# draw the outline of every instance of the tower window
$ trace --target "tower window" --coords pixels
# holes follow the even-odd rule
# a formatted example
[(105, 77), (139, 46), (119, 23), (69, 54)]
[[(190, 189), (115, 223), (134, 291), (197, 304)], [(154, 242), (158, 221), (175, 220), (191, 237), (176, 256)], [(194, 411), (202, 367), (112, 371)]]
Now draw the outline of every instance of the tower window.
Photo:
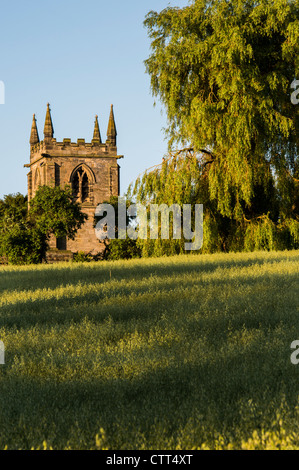
[(77, 199), (79, 203), (89, 202), (90, 198), (90, 182), (88, 174), (86, 170), (81, 165), (75, 172), (72, 177), (72, 189), (73, 197)]
[(56, 239), (56, 248), (59, 250), (67, 250), (67, 238), (65, 237), (61, 237)]

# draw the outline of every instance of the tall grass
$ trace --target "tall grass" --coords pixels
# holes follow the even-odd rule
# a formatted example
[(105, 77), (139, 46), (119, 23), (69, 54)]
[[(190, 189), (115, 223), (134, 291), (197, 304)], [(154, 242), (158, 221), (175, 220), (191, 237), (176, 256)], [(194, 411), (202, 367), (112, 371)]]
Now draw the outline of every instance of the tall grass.
[(299, 337), (298, 303), (299, 251), (218, 255), (194, 255), (127, 261), (12, 267), (0, 266), (0, 338), (6, 346), (6, 364), (0, 367), (0, 448), (23, 449), (44, 447), (58, 449), (88, 449), (97, 448), (120, 449), (263, 448), (299, 448), (298, 425), (298, 381), (299, 367), (290, 363), (290, 343)]

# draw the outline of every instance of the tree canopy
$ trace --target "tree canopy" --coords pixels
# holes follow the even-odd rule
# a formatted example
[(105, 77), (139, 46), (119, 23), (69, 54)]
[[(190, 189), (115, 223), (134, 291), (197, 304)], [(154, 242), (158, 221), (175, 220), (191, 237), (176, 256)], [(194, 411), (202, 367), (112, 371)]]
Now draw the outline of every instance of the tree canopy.
[(87, 218), (87, 215), (82, 212), (80, 204), (74, 201), (71, 188), (67, 187), (64, 189), (57, 187), (52, 188), (47, 186), (41, 186), (30, 203), (29, 217), (38, 229), (44, 233), (47, 239), (52, 235), (58, 238), (63, 237), (74, 239), (78, 229), (82, 226)]
[(46, 259), (46, 253), (49, 247), (48, 244), (51, 234), (57, 237), (66, 237), (73, 238), (86, 219), (86, 215), (82, 213), (79, 204), (73, 202), (71, 191), (68, 187), (64, 190), (58, 187), (54, 188), (44, 186), (39, 188), (34, 197), (30, 202), (30, 211), (28, 211), (28, 202), (27, 197), (20, 194), (5, 196), (3, 200), (0, 200), (0, 255), (6, 258), (9, 263), (16, 264), (20, 264), (39, 263)]
[[(299, 67), (299, 2), (288, 0), (210, 0), (192, 0), (189, 6), (182, 8), (166, 8), (159, 13), (152, 11), (147, 15), (145, 22), (151, 42), (151, 54), (145, 62), (147, 71), (150, 76), (152, 93), (163, 104), (167, 118), (167, 135), (170, 153), (160, 166), (145, 173), (142, 178), (137, 179), (133, 194), (143, 201), (161, 197), (173, 200), (182, 197), (181, 201), (205, 203), (206, 219), (213, 220), (218, 236), (227, 238), (232, 227), (242, 227), (243, 235), (248, 228), (247, 222), (251, 222), (250, 231), (257, 222), (280, 224), (284, 221), (292, 220), (294, 234), (298, 227), (294, 227), (298, 221), (298, 180), (299, 176), (298, 153), (298, 107), (291, 102), (292, 84)], [(212, 230), (211, 223), (206, 229)]]

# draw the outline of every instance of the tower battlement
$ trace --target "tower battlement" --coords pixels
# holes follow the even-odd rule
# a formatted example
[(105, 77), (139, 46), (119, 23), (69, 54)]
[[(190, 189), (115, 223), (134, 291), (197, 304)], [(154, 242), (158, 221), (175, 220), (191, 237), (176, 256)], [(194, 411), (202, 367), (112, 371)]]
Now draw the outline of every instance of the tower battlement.
[(93, 157), (113, 156), (117, 158), (122, 158), (122, 156), (118, 156), (117, 153), (116, 139), (117, 135), (112, 104), (109, 118), (107, 134), (107, 140), (103, 143), (101, 138), (98, 120), (98, 116), (95, 117), (94, 132), (91, 142), (87, 142), (82, 138), (78, 138), (77, 142), (73, 142), (68, 138), (64, 138), (62, 142), (58, 142), (54, 137), (54, 132), (50, 110), (50, 106), (48, 103), (44, 132), (44, 139), (40, 141), (36, 121), (35, 115), (33, 115), (33, 120), (30, 141), (30, 164), (33, 162), (43, 154), (47, 155), (47, 153), (63, 155), (68, 156), (79, 156), (81, 155)]
[(72, 142), (71, 139), (66, 138), (61, 142), (57, 142), (54, 138), (50, 141), (42, 141), (31, 146), (30, 153), (30, 164), (25, 166), (28, 167), (43, 155), (45, 157), (49, 154), (63, 157), (64, 156), (69, 157), (82, 156), (94, 158), (100, 158), (109, 156), (118, 159), (122, 158), (122, 156), (117, 154), (117, 146), (113, 147), (106, 143), (92, 142), (85, 142), (85, 139), (77, 139), (77, 142)]

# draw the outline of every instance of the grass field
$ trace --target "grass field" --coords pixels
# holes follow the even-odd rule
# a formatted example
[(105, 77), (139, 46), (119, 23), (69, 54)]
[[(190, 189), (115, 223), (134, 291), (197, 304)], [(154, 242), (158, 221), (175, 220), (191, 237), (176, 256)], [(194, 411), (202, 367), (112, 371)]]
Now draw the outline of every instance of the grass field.
[(0, 365), (0, 449), (28, 449), (32, 448), (75, 449), (220, 449), (299, 448), (299, 366), (292, 365), (290, 344), (299, 337), (299, 251), (199, 256), (194, 255), (120, 262), (108, 262), (17, 267), (0, 267), (0, 337), (6, 348), (5, 365)]

